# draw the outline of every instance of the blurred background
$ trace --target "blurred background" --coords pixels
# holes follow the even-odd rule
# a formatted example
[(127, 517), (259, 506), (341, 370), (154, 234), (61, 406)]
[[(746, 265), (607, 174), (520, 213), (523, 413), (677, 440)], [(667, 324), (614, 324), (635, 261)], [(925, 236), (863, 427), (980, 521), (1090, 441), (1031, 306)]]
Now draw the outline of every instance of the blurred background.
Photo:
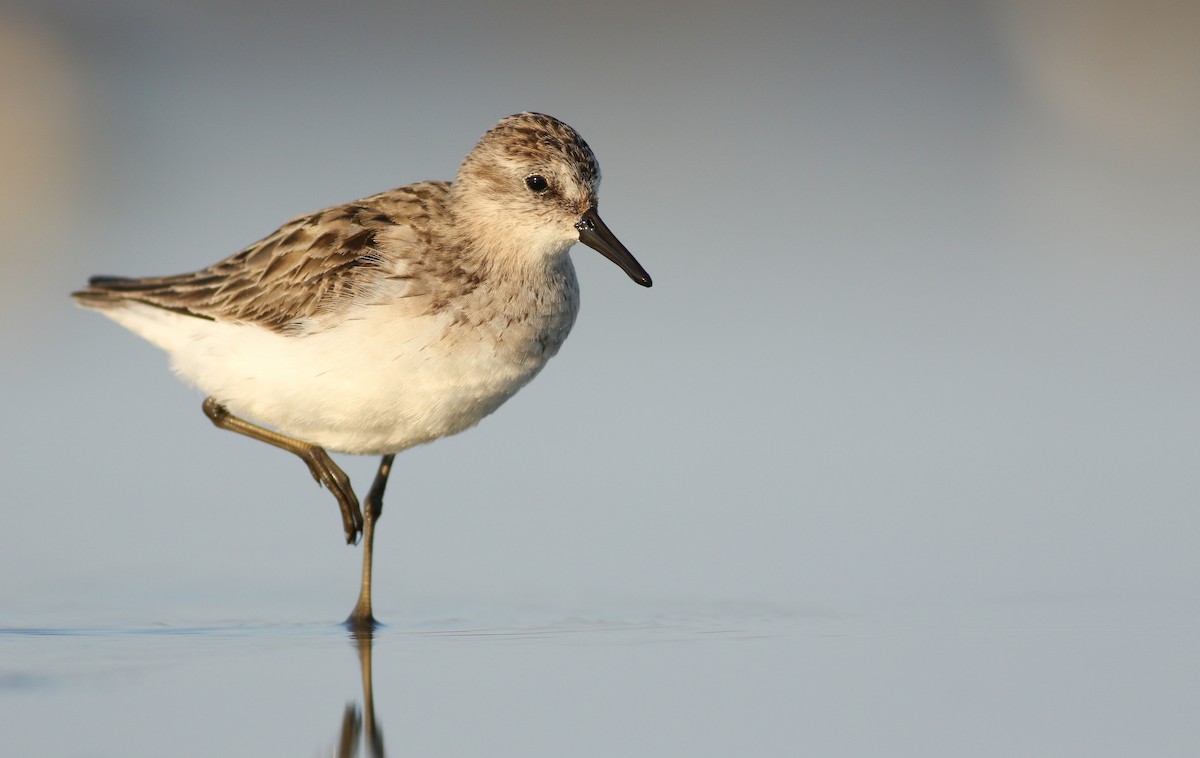
[[(1196, 608), (1200, 478), (1200, 297), (1200, 6), (1185, 3), (994, 0), (989, 2), (681, 4), (197, 2), (11, 0), (0, 9), (0, 225), (4, 230), (0, 462), (7, 491), (0, 532), (1, 607), (20, 620), (74, 608), (84, 616), (146, 601), (151, 608), (212, 602), (231, 617), (337, 618), (352, 601), (359, 552), (342, 546), (337, 508), (292, 456), (213, 428), (158, 351), (96, 314), (75, 309), (66, 294), (94, 273), (145, 275), (191, 271), (232, 253), (295, 215), (416, 180), (452, 177), (466, 150), (500, 117), (526, 108), (551, 113), (580, 129), (602, 160), (604, 218), (656, 279), (648, 292), (585, 247), (575, 250), (585, 307), (567, 346), (531, 386), (472, 432), (400, 456), (379, 535), (377, 607), (384, 618), (430, 603), (663, 603), (857, 611), (889, 603), (1159, 596)], [(374, 459), (341, 459), (360, 489), (370, 483)]]
[[(428, 597), (724, 602), (849, 609), (895, 600), (1165, 593), (1194, 604), (1198, 585), (1200, 310), (1200, 10), (1190, 3), (1040, 2), (669, 5), (262, 3), (39, 0), (0, 8), (0, 210), (3, 214), (3, 477), (7, 485), (0, 550), (1, 606), (18, 615), (53, 603), (111, 606), (129, 594), (195, 592), (272, 615), (339, 613), (350, 601), (359, 554), (341, 545), (336, 506), (293, 457), (210, 427), (196, 394), (170, 376), (164, 356), (98, 315), (74, 309), (66, 294), (93, 273), (144, 275), (190, 271), (230, 254), (295, 215), (415, 180), (451, 177), (476, 138), (502, 116), (527, 108), (553, 113), (580, 129), (604, 165), (604, 217), (656, 278), (646, 292), (586, 248), (576, 249), (585, 306), (571, 341), (537, 381), (472, 432), (401, 456), (380, 533), (378, 604), (385, 617)], [(359, 488), (368, 485), (374, 460), (343, 460)]]
[[(95, 745), (123, 746), (121, 755), (303, 754), (255, 745), (264, 734), (310, 746), (357, 688), (358, 667), (334, 626), (353, 605), (361, 553), (344, 545), (336, 505), (293, 456), (213, 427), (158, 350), (68, 299), (90, 274), (146, 275), (188, 272), (227, 256), (299, 214), (421, 179), (449, 179), (475, 140), (502, 116), (529, 108), (558, 116), (583, 133), (604, 166), (603, 217), (655, 278), (647, 291), (588, 248), (576, 248), (584, 311), (562, 352), (533, 383), (473, 431), (398, 456), (377, 540), (375, 610), (396, 637), (376, 654), (391, 743), (438, 754), (704, 754), (945, 755), (1194, 755), (1200, 534), (1200, 5), (1163, 0), (912, 2), (570, 3), (5, 0), (0, 10), (0, 430), (0, 686), (10, 755), (96, 754)], [(588, 628), (666, 626), (682, 645), (520, 633), (573, 620)], [(402, 636), (450, 627), (520, 637), (512, 646)], [(280, 623), (329, 630), (332, 661), (277, 631)], [(340, 457), (362, 493), (377, 461)], [(268, 630), (231, 647), (209, 625)], [(141, 629), (200, 630), (190, 639), (140, 635)], [(710, 627), (761, 641), (713, 643)]]

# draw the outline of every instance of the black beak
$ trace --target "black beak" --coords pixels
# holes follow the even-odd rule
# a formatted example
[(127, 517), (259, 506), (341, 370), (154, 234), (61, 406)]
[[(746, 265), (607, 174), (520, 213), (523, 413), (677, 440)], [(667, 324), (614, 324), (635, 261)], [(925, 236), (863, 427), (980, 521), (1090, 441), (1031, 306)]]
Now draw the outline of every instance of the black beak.
[(579, 222), (574, 225), (579, 231), (579, 241), (596, 250), (622, 268), (632, 280), (645, 287), (653, 286), (651, 278), (634, 257), (606, 226), (593, 206), (583, 213)]

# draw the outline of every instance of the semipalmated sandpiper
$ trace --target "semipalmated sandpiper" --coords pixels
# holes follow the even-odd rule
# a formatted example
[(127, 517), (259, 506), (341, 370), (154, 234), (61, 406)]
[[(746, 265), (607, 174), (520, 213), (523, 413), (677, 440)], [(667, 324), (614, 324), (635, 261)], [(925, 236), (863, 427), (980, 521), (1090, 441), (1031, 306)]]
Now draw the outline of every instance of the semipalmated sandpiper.
[[(347, 542), (363, 538), (363, 571), (359, 599), (347, 623), (358, 629), (372, 629), (371, 572), (374, 529), (395, 452), (470, 428), (528, 383), (558, 350), (572, 327), (579, 307), (579, 288), (568, 250), (580, 241), (617, 263), (636, 283), (651, 287), (651, 278), (596, 214), (601, 171), (591, 150), (575, 130), (550, 116), (529, 112), (509, 116), (487, 132), (465, 158), (453, 182), (419, 182), (297, 218), (229, 258), (194, 273), (150, 278), (93, 277), (74, 297), (79, 304), (96, 309), (169, 353), (174, 371), (207, 395), (202, 407), (213, 423), (297, 454), (338, 500)], [(345, 474), (325, 451), (384, 456), (362, 509)]]

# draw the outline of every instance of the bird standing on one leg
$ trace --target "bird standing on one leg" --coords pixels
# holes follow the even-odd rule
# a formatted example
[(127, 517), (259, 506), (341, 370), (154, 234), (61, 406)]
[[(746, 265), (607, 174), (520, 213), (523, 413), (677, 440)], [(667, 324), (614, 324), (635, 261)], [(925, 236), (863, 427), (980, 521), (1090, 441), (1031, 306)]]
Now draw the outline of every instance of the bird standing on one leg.
[[(579, 308), (579, 288), (568, 250), (580, 241), (614, 261), (638, 284), (651, 287), (651, 278), (596, 214), (601, 172), (591, 149), (571, 127), (547, 115), (523, 113), (508, 117), (487, 132), (465, 158), (454, 182), (420, 182), (300, 217), (229, 258), (192, 274), (134, 279), (94, 276), (86, 289), (72, 294), (79, 304), (96, 309), (168, 352), (175, 372), (207, 394), (203, 409), (214, 424), (295, 453), (338, 501), (348, 543), (364, 536), (363, 588), (347, 624), (363, 630), (375, 626), (370, 599), (373, 535), (395, 452), (465, 430), (495, 410), (537, 374), (566, 338)], [(325, 451), (384, 456), (362, 512), (347, 477)]]

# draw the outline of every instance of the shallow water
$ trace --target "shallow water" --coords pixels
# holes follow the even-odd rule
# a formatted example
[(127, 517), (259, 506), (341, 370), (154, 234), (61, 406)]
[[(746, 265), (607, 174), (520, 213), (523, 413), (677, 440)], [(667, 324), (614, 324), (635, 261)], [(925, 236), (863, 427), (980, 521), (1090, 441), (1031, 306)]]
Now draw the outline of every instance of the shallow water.
[(0, 718), (4, 756), (423, 755), (1072, 755), (1194, 755), (1200, 733), (1191, 710), (1200, 695), (1200, 647), (1195, 619), (1142, 605), (1045, 601), (1002, 606), (891, 611), (870, 617), (771, 610), (578, 613), (496, 609), (473, 616), (430, 611), (392, 620), (369, 640), (358, 640), (335, 624), (235, 624), (216, 626), (65, 626), (0, 628)]

